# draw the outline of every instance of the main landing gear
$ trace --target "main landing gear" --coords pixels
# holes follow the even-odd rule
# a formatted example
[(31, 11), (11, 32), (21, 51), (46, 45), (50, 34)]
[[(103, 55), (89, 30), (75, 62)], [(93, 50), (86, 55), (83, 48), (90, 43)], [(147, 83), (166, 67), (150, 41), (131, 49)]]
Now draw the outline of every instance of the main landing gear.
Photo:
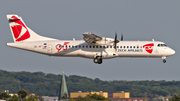
[(96, 56), (94, 59), (94, 63), (96, 63), (101, 64), (102, 62), (102, 56)]
[(166, 57), (162, 57), (163, 61), (163, 63), (166, 63)]

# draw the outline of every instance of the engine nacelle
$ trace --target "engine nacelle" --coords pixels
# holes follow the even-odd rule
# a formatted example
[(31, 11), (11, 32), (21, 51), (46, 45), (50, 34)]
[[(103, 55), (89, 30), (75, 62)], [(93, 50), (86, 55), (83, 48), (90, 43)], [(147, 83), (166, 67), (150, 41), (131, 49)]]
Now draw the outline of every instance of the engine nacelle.
[(103, 37), (102, 40), (98, 41), (96, 41), (96, 44), (107, 45), (114, 45), (114, 39), (113, 38), (109, 38)]

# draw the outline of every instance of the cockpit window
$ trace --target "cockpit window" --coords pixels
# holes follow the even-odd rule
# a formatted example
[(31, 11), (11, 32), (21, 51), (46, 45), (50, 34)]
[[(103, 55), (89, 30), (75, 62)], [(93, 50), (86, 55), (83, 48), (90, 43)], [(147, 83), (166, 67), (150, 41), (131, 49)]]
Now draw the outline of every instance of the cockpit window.
[(167, 47), (167, 45), (165, 44), (159, 44), (156, 46), (161, 47)]

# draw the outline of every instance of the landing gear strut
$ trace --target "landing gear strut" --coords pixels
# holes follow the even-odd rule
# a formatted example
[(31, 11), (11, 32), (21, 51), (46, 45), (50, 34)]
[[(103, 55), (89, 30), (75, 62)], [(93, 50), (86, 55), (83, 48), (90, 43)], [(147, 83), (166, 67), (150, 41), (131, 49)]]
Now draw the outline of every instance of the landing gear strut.
[(102, 62), (102, 56), (96, 56), (94, 59), (94, 63), (96, 63), (101, 64)]

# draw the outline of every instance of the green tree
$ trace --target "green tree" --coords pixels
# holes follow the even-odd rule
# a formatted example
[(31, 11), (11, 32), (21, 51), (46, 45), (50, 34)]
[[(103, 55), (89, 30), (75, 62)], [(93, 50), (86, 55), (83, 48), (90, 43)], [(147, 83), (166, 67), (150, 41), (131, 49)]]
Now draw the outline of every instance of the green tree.
[(25, 101), (38, 101), (33, 97), (29, 97), (25, 99), (23, 100)]
[[(129, 92), (131, 93), (131, 97), (147, 97), (151, 99), (156, 97), (157, 96), (166, 96), (171, 95), (175, 93), (180, 93), (180, 81), (166, 81), (164, 80), (160, 81), (156, 81), (152, 80), (152, 81), (147, 80), (143, 81), (128, 81), (122, 80), (104, 81), (97, 78), (95, 79), (74, 75), (69, 75), (71, 76), (66, 77), (67, 85), (69, 92), (73, 92), (80, 91), (84, 92), (89, 91), (122, 91)], [(0, 86), (0, 91), (4, 91), (4, 89), (9, 88), (7, 89), (11, 91), (11, 93), (17, 93), (19, 84), (19, 79), (21, 83), (21, 86), (29, 92), (32, 92), (37, 94), (38, 95), (53, 96), (57, 96), (59, 91), (59, 85), (61, 81), (62, 75), (48, 74), (47, 74), (40, 72), (31, 73), (22, 71), (23, 72), (11, 72), (0, 70), (0, 81), (1, 79)]]
[(80, 100), (85, 99), (81, 96), (80, 96), (76, 99)]
[(72, 98), (70, 98), (69, 101), (76, 101)]
[(87, 96), (87, 99), (93, 99), (98, 100), (102, 100), (105, 101), (110, 99), (104, 97), (104, 96), (94, 93), (96, 94), (91, 94)]
[(180, 101), (180, 93), (178, 94), (173, 95), (173, 97), (168, 101)]
[(99, 100), (108, 101), (110, 99), (103, 97), (105, 96), (99, 95), (95, 93), (96, 94), (91, 94), (86, 97), (82, 97), (80, 96), (76, 99), (80, 100), (87, 99), (95, 100)]
[(8, 101), (19, 101), (19, 97), (17, 95), (13, 95)]
[(27, 95), (28, 94), (27, 91), (26, 91), (22, 89), (18, 91), (18, 96), (21, 98), (25, 98)]
[(0, 93), (0, 99), (4, 99), (5, 100), (11, 97), (8, 93), (4, 92)]
[(63, 99), (68, 99), (69, 98), (67, 93), (63, 93), (65, 94), (60, 98)]
[(36, 96), (36, 100), (37, 98), (39, 101), (43, 101), (45, 100), (41, 97), (43, 96)]

